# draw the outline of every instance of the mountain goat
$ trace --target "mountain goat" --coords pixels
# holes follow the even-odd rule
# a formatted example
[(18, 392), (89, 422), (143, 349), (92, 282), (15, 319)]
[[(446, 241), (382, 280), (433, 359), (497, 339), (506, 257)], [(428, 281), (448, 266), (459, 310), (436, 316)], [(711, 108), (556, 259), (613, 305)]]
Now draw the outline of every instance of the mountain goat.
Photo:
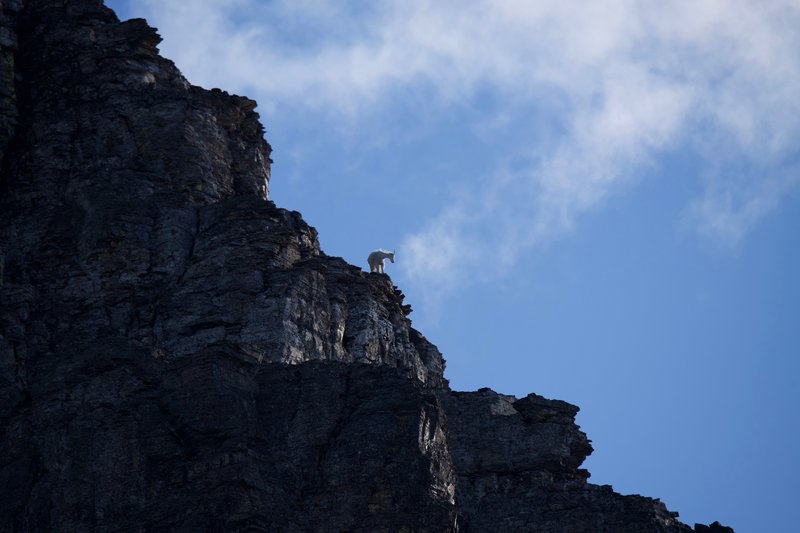
[(394, 262), (395, 251), (386, 251), (381, 248), (370, 253), (367, 260), (371, 272), (384, 273), (384, 262), (387, 257), (393, 264)]

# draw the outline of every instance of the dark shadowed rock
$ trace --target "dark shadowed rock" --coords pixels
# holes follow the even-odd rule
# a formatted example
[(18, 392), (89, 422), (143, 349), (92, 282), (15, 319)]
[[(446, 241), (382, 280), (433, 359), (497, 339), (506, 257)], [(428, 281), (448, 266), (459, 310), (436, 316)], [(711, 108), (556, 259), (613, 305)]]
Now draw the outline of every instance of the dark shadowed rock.
[(733, 533), (734, 531), (732, 528), (721, 525), (720, 523), (715, 521), (711, 524), (707, 526), (706, 525), (698, 524), (695, 525), (695, 531), (698, 533)]
[[(157, 55), (158, 34), (142, 20), (121, 21), (98, 0), (0, 0), (0, 467), (0, 531), (166, 531), (690, 532), (659, 500), (615, 494), (610, 487), (591, 485), (580, 465), (593, 448), (573, 420), (578, 407), (533, 395), (519, 399), (490, 391), (454, 392), (448, 388), (441, 354), (407, 319), (411, 309), (386, 275), (369, 274), (321, 251), (316, 232), (296, 213), (276, 207), (268, 197), (270, 150), (252, 100), (190, 85), (171, 62)], [(695, 531), (731, 531), (716, 523)]]

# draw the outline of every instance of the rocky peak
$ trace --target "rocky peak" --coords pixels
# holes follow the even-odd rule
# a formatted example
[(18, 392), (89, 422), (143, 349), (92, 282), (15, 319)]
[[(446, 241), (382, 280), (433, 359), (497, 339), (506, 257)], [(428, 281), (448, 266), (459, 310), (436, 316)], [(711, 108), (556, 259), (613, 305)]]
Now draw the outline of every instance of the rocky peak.
[(387, 275), (367, 273), (321, 251), (316, 232), (299, 214), (276, 207), (268, 197), (270, 149), (252, 99), (190, 85), (171, 62), (158, 55), (159, 35), (140, 18), (122, 22), (98, 0), (0, 0), (0, 444), (0, 531), (214, 530), (317, 531), (692, 531), (656, 500), (624, 495), (587, 483), (588, 472), (579, 468), (592, 446), (573, 420), (578, 407), (533, 395), (520, 399), (490, 391), (454, 392), (448, 388), (441, 354), (407, 319), (410, 308)]
[[(253, 100), (190, 86), (171, 62), (157, 55), (158, 34), (141, 19), (122, 22), (99, 2), (48, 2), (27, 0), (6, 18), (17, 22), (7, 33), (16, 35), (12, 95), (15, 123), (3, 167), (4, 210), (10, 222), (3, 231), (7, 285), (34, 283), (50, 302), (86, 310), (68, 329), (86, 331), (85, 339), (96, 338), (102, 329), (169, 359), (216, 346), (231, 346), (259, 361), (298, 363), (314, 358), (396, 365), (426, 382), (442, 383), (442, 358), (410, 326), (386, 277), (368, 275), (320, 252), (316, 231), (305, 224), (298, 214), (279, 209), (268, 201), (269, 151)], [(60, 309), (56, 322), (75, 315), (75, 310)]]

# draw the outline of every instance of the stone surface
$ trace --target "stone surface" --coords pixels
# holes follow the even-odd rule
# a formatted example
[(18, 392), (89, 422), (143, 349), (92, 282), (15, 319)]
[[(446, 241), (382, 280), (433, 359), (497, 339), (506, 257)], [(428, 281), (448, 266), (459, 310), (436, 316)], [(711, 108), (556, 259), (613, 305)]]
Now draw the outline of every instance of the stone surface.
[[(518, 399), (488, 390), (455, 393), (447, 385), (441, 353), (409, 324), (410, 307), (386, 274), (369, 274), (321, 251), (316, 232), (296, 213), (276, 207), (268, 197), (270, 150), (252, 100), (190, 85), (171, 62), (158, 55), (159, 35), (142, 20), (121, 21), (98, 0), (0, 0), (0, 459), (0, 531), (407, 531), (690, 532), (659, 500), (616, 494), (610, 487), (591, 485), (580, 466), (592, 447), (573, 420), (578, 407), (533, 395)], [(697, 525), (694, 531), (728, 531), (722, 525)]]
[(702, 524), (695, 524), (695, 531), (699, 533), (732, 533), (735, 531), (731, 528), (722, 525), (716, 521), (711, 524), (707, 526)]

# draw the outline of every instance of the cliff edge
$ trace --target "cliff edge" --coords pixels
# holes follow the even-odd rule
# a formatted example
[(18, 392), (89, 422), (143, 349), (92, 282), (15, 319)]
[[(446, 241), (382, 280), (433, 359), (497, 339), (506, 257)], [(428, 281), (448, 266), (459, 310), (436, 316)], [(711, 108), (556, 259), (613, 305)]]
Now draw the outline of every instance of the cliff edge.
[(591, 485), (580, 465), (593, 448), (575, 423), (576, 406), (532, 394), (520, 399), (490, 391), (456, 392), (449, 389), (440, 352), (410, 325), (402, 294), (384, 274), (369, 274), (321, 251), (316, 232), (298, 213), (280, 209), (269, 199), (270, 150), (252, 100), (193, 86), (156, 49), (161, 38), (142, 19), (121, 22), (98, 0), (0, 0), (0, 465), (0, 531), (206, 531), (651, 532), (733, 531), (720, 525), (688, 527), (656, 499), (616, 494), (610, 487)]

